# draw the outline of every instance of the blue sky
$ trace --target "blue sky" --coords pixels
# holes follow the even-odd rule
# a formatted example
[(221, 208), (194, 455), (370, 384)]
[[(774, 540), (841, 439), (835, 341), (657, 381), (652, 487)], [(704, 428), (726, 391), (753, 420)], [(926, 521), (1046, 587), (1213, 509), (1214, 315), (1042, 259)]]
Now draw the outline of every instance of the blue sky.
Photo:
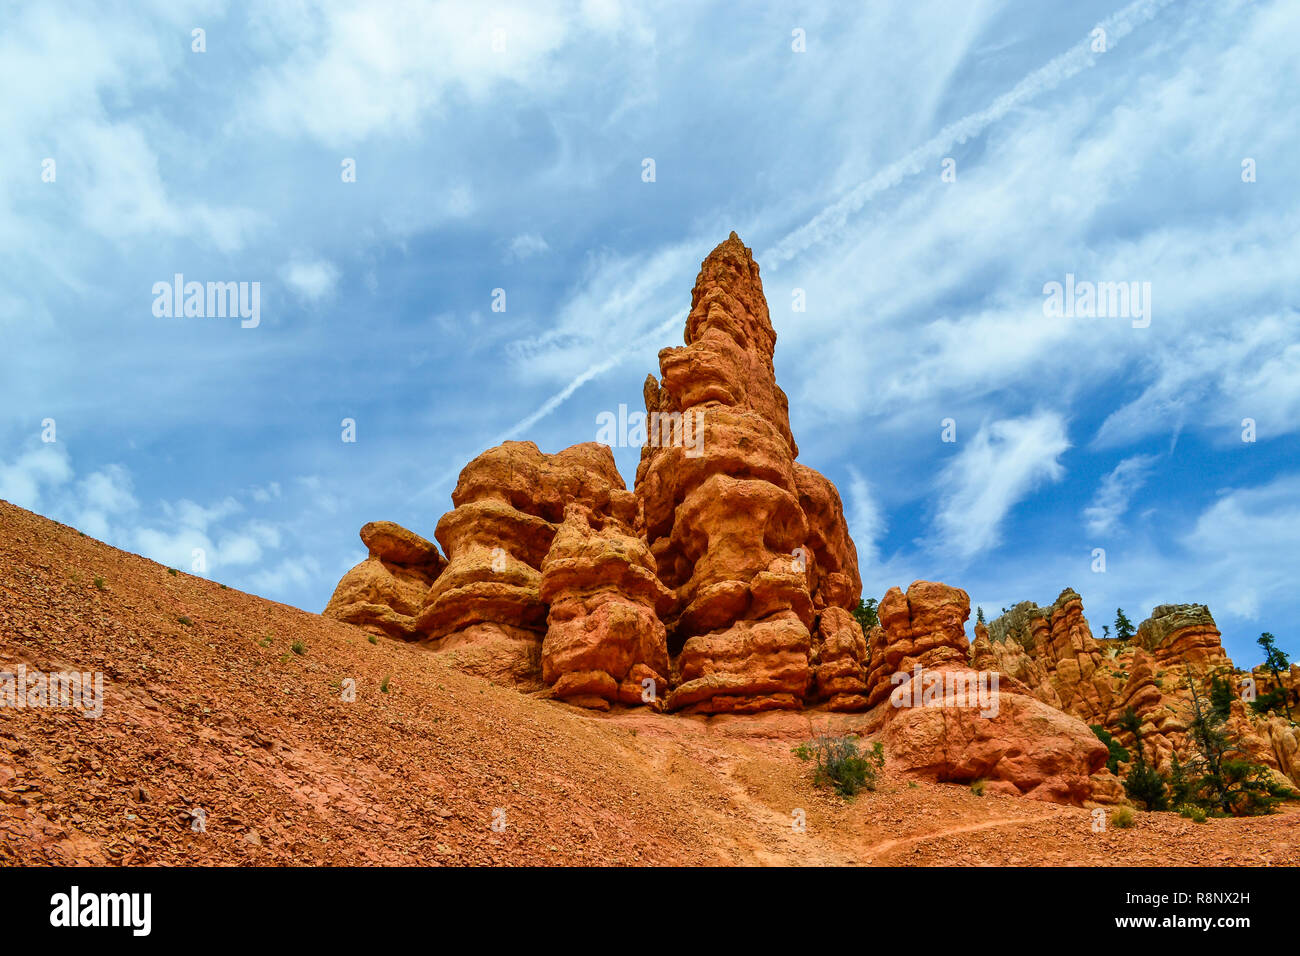
[[(756, 251), (778, 336), (776, 365), (804, 462), (830, 476), (845, 498), (869, 596), (922, 577), (964, 587), (987, 612), (1075, 587), (1098, 634), (1120, 604), (1136, 622), (1158, 603), (1208, 602), (1238, 663), (1256, 663), (1261, 629), (1300, 655), (1293, 571), (1300, 548), (1300, 246), (1297, 3), (1250, 0), (1041, 3), (990, 0), (828, 5), (643, 4), (276, 3), (274, 11), (174, 1), (124, 4), (5, 4), (0, 23), (0, 497), (182, 570), (201, 547), (212, 579), (316, 611), (364, 551), (355, 533), (365, 521), (390, 518), (431, 537), (463, 463), (504, 438), (531, 438), (546, 452), (595, 438), (598, 413), (638, 404), (659, 348), (678, 344), (699, 260), (733, 229)], [(260, 282), (262, 321), (153, 315), (153, 285), (178, 273), (190, 280)], [(1078, 279), (1151, 283), (1149, 327), (1126, 319), (1047, 316), (1044, 284)], [(630, 486), (638, 452), (615, 451)], [(356, 420), (356, 443), (341, 441), (343, 418)], [(1256, 421), (1257, 441), (1241, 441), (1244, 418)], [(1093, 549), (1106, 549), (1106, 572), (1093, 572)], [(941, 441), (943, 419), (956, 422), (956, 442)], [(505, 289), (506, 311), (492, 311), (493, 289)]]

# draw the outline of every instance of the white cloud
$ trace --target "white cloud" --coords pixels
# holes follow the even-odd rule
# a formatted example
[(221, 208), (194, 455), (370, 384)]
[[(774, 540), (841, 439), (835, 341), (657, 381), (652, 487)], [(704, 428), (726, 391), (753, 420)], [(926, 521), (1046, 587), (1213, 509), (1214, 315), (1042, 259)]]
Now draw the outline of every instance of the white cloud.
[(523, 261), (548, 251), (550, 247), (544, 238), (538, 235), (530, 233), (522, 233), (515, 236), (509, 243), (506, 259), (507, 262)]
[(1127, 511), (1132, 496), (1145, 482), (1158, 456), (1140, 454), (1123, 459), (1116, 467), (1103, 478), (1091, 503), (1082, 513), (1089, 532), (1095, 535), (1103, 535), (1115, 532), (1119, 518)]
[(999, 543), (1001, 524), (1011, 509), (1044, 481), (1060, 481), (1065, 471), (1057, 459), (1070, 447), (1062, 417), (1053, 412), (1041, 412), (1028, 417), (1002, 420), (981, 428), (943, 471), (937, 485), (942, 500), (934, 524), (936, 548), (967, 560)]
[(280, 63), (260, 75), (246, 109), (255, 123), (283, 135), (306, 134), (322, 142), (344, 147), (373, 135), (413, 132), (426, 119), (441, 112), (451, 96), (465, 96), (472, 102), (482, 101), (503, 84), (535, 96), (561, 82), (563, 72), (547, 68), (551, 60), (579, 29), (613, 29), (621, 25), (595, 8), (577, 17), (569, 7), (553, 3), (499, 3), (485, 7), (449, 2), (415, 2), (411, 0), (373, 0), (366, 2), (318, 7), (277, 8), (260, 13), (281, 45), (272, 58)]
[(848, 490), (849, 512), (847, 517), (850, 533), (857, 548), (860, 566), (874, 566), (879, 560), (879, 540), (887, 529), (885, 516), (873, 494), (869, 484), (856, 467), (849, 466), (850, 479)]
[(285, 265), (280, 272), (282, 279), (299, 298), (312, 303), (316, 302), (332, 292), (338, 280), (338, 270), (330, 262), (323, 260), (293, 260)]
[[(1094, 446), (1108, 447), (1135, 441), (1154, 433), (1176, 431), (1193, 423), (1216, 431), (1221, 441), (1240, 441), (1241, 422), (1245, 417), (1256, 420), (1259, 441), (1296, 431), (1300, 424), (1300, 312), (1291, 311), (1225, 323), (1219, 328), (1190, 330), (1149, 357), (1155, 376), (1138, 396), (1108, 415), (1096, 434)], [(1266, 273), (1235, 264), (1228, 268), (1232, 274), (1251, 274), (1261, 279)], [(1288, 258), (1287, 250), (1271, 247), (1280, 262)], [(1212, 240), (1205, 244), (1213, 250)]]
[(1287, 475), (1261, 486), (1227, 491), (1202, 513), (1181, 542), (1195, 554), (1196, 579), (1212, 590), (1221, 604), (1236, 616), (1252, 620), (1258, 617), (1262, 602), (1293, 591), (1296, 556), (1300, 554), (1300, 476)]
[[(267, 567), (252, 574), (250, 578), (251, 583), (258, 594), (308, 591), (318, 588), (327, 577), (319, 561), (313, 557), (305, 555), (293, 558), (283, 558), (273, 566)], [(352, 561), (344, 570), (350, 568), (358, 562)], [(342, 573), (335, 576), (342, 577)]]
[[(1089, 35), (1038, 69), (1032, 72), (981, 110), (970, 114), (944, 128), (930, 140), (884, 168), (764, 252), (763, 260), (775, 266), (842, 232), (857, 213), (877, 195), (896, 186), (905, 179), (930, 168), (956, 146), (978, 135), (1016, 109), (1058, 86), (1096, 62), (1097, 55), (1092, 48), (1092, 39)], [(1103, 21), (1109, 47), (1155, 16), (1170, 0), (1135, 0)]]
[(48, 490), (62, 485), (72, 478), (73, 472), (66, 452), (57, 444), (44, 444), (36, 448), (20, 454), (12, 464), (0, 463), (0, 497), (25, 509), (35, 511), (40, 508), (43, 494)]
[(281, 497), (282, 490), (279, 482), (270, 482), (266, 487), (257, 487), (252, 490), (251, 495), (254, 501), (260, 504), (264, 504)]

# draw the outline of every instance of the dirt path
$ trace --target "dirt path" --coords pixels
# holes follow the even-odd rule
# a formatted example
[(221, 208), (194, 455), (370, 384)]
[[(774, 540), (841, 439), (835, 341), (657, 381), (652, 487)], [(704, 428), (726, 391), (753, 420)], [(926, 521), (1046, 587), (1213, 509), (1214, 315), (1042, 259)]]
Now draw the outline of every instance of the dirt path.
[(902, 838), (886, 840), (866, 848), (862, 854), (864, 863), (887, 865), (884, 858), (896, 849), (928, 841), (1010, 825), (1023, 825), (1035, 821), (1022, 817), (1007, 817), (975, 823), (944, 827), (934, 831)]

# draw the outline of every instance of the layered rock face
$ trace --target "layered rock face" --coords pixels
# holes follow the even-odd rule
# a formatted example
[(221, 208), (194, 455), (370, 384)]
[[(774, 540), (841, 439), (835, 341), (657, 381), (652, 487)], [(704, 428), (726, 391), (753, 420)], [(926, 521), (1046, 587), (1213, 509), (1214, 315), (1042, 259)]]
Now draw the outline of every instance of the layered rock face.
[(1103, 655), (1101, 646), (1093, 637), (1083, 611), (1082, 601), (1078, 593), (1067, 587), (1050, 607), (1042, 608), (1026, 600), (989, 625), (989, 643), (976, 648), (977, 655), (992, 651), (997, 669), (1024, 683), (1036, 697), (1053, 706), (1088, 720), (1099, 719), (1107, 715), (1112, 705), (1113, 681), (1100, 669)]
[[(1119, 730), (1117, 721), (1131, 707), (1141, 720), (1142, 747), (1148, 760), (1167, 774), (1175, 752), (1185, 757), (1195, 749), (1187, 734), (1192, 707), (1187, 681), (1189, 672), (1207, 694), (1209, 677), (1225, 676), (1237, 687), (1244, 674), (1237, 673), (1222, 647), (1220, 633), (1206, 605), (1160, 605), (1139, 626), (1132, 643), (1093, 640), (1077, 593), (1067, 588), (1049, 609), (1023, 602), (993, 622), (971, 648), (975, 666), (991, 667), (1024, 684), (1036, 698), (1092, 724), (1104, 725), (1131, 752), (1136, 751), (1133, 734)], [(1282, 718), (1258, 718), (1239, 701), (1234, 702), (1225, 730), (1251, 758), (1300, 784), (1294, 753), (1300, 748), (1300, 734)]]
[(880, 627), (871, 632), (871, 667), (867, 677), (871, 724), (883, 737), (891, 762), (914, 774), (941, 781), (988, 781), (989, 788), (1049, 801), (1078, 803), (1114, 789), (1100, 786), (1094, 776), (1105, 766), (1107, 750), (1083, 722), (1034, 697), (1023, 684), (1013, 680), (1004, 685), (997, 672), (975, 671), (968, 663), (969, 647), (963, 627), (970, 613), (967, 592), (938, 583), (917, 581), (905, 593), (893, 587), (879, 604)]
[(669, 668), (665, 627), (661, 621), (675, 606), (675, 595), (657, 579), (649, 548), (629, 524), (615, 516), (601, 516), (574, 502), (567, 507), (565, 518), (542, 565), (541, 599), (548, 607), (548, 626), (542, 646), (543, 681), (554, 686), (556, 695), (574, 703), (605, 709), (614, 701), (630, 704), (654, 703), (667, 691)]
[(426, 592), (415, 626), (422, 639), (441, 651), (455, 651), (454, 660), (466, 669), (492, 679), (527, 687), (537, 685), (541, 675), (542, 639), (547, 630), (548, 604), (542, 599), (543, 565), (570, 506), (576, 505), (581, 513), (634, 527), (639, 504), (622, 482), (609, 447), (594, 442), (577, 445), (553, 455), (541, 453), (533, 442), (506, 442), (471, 461), (462, 471), (452, 498), (455, 508), (438, 522), (436, 536), (448, 555), (447, 567)]

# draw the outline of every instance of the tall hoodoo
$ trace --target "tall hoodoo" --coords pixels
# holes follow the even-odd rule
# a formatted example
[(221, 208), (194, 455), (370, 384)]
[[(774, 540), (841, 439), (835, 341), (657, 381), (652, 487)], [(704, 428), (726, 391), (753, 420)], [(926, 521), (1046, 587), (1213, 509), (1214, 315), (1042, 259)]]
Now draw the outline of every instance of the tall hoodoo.
[[(822, 694), (844, 709), (865, 706), (865, 644), (852, 615), (825, 614), (829, 608), (851, 609), (861, 594), (855, 552), (849, 538), (838, 493), (822, 475), (794, 461), (798, 450), (790, 430), (787, 398), (776, 383), (772, 361), (776, 340), (753, 255), (733, 233), (705, 258), (694, 286), (683, 346), (660, 352), (661, 383), (649, 376), (644, 389), (647, 418), (702, 423), (702, 440), (644, 446), (635, 486), (644, 507), (646, 535), (662, 581), (675, 591), (682, 611), (668, 623), (679, 682), (667, 701), (669, 707), (713, 712), (798, 707), (811, 695)], [(824, 648), (832, 680), (815, 680)]]

